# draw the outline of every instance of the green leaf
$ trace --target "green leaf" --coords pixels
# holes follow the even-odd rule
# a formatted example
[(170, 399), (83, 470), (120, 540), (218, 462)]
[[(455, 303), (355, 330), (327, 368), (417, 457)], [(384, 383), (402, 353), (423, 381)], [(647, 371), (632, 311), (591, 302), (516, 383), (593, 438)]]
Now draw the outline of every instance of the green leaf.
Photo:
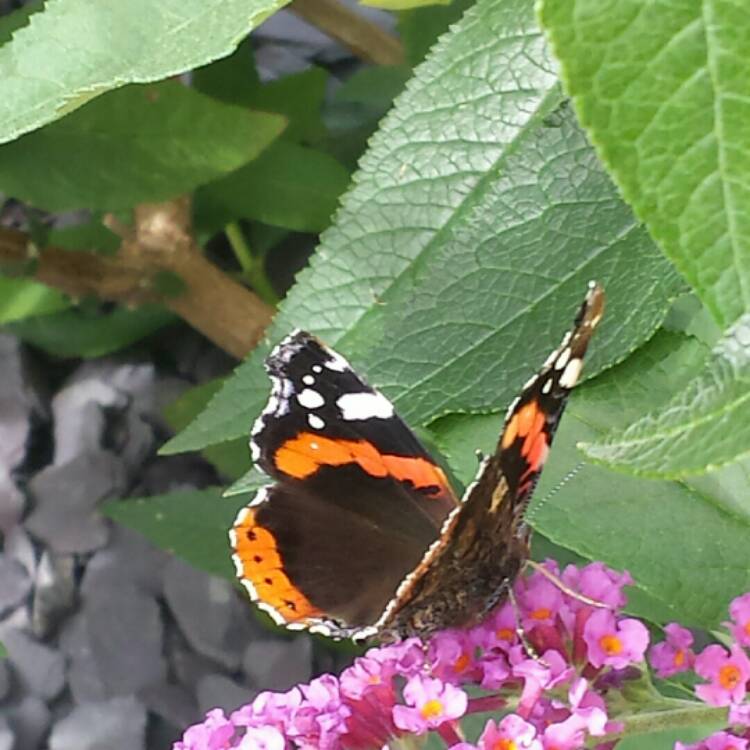
[[(403, 94), (377, 134), (332, 229), (326, 232), (310, 268), (300, 274), (268, 334), (273, 342), (295, 327), (308, 328), (352, 357), (354, 364), (385, 390), (412, 425), (426, 424), (447, 411), (505, 409), (518, 387), (541, 362), (569, 324), (591, 278), (600, 279), (608, 290), (608, 310), (592, 356), (589, 373), (627, 354), (654, 331), (681, 283), (607, 179), (562, 99), (528, 0), (481, 0), (441, 42)], [(167, 445), (166, 452), (194, 449), (246, 433), (267, 398), (269, 383), (261, 365), (269, 346), (259, 347), (192, 425)]]
[(2, 642), (0, 642), (0, 659), (4, 659), (7, 658), (8, 653), (6, 648)]
[(259, 154), (283, 129), (285, 121), (278, 115), (254, 112), (223, 104), (173, 81), (158, 84), (127, 87), (101, 97), (64, 119), (14, 142), (0, 147), (0, 190), (48, 210), (60, 211), (82, 207), (111, 211), (132, 206), (139, 202), (165, 200), (236, 169)]
[(121, 239), (107, 228), (99, 221), (92, 221), (88, 223), (49, 231), (46, 244), (74, 251), (80, 250), (105, 255), (115, 254), (121, 244)]
[(308, 143), (315, 142), (324, 135), (325, 130), (321, 117), (321, 109), (325, 97), (328, 80), (328, 72), (321, 68), (312, 67), (307, 70), (258, 86), (252, 91), (252, 105), (256, 110), (277, 113), (286, 117), (289, 124), (283, 136), (286, 140), (301, 141)]
[(159, 306), (144, 306), (135, 310), (118, 308), (106, 315), (90, 315), (74, 309), (52, 314), (25, 319), (8, 325), (8, 330), (26, 342), (57, 356), (66, 357), (98, 357), (121, 349), (151, 334), (174, 320), (174, 316)]
[(284, 4), (283, 0), (165, 0), (155, 3), (150, 0), (129, 0), (125, 2), (98, 3), (87, 0), (48, 0), (43, 11), (32, 15), (29, 25), (15, 32), (13, 40), (0, 48), (0, 143), (6, 142), (62, 116), (108, 90), (129, 83), (143, 83), (167, 78), (229, 54), (246, 34)]
[(694, 476), (689, 478), (689, 485), (697, 491), (704, 497), (710, 499), (729, 513), (740, 518), (750, 519), (750, 495), (747, 490), (750, 485), (750, 458), (746, 458), (701, 476)]
[(68, 308), (71, 302), (65, 295), (42, 284), (26, 278), (10, 278), (0, 277), (0, 325), (30, 317), (47, 314)]
[(157, 546), (182, 558), (194, 566), (207, 572), (234, 581), (235, 575), (232, 565), (227, 533), (233, 522), (238, 509), (237, 504), (224, 500), (218, 487), (199, 490), (180, 491), (157, 496), (108, 502), (102, 508), (105, 515), (126, 526), (139, 532)]
[(360, 125), (368, 120), (379, 120), (391, 107), (395, 98), (402, 92), (411, 76), (411, 71), (405, 66), (378, 66), (359, 70), (337, 89), (329, 106), (329, 117), (333, 107), (338, 105), (340, 109), (336, 116), (341, 119), (340, 128), (345, 116), (342, 108), (347, 106), (353, 125)]
[(232, 54), (193, 71), (191, 81), (192, 85), (195, 89), (224, 103), (253, 108), (253, 92), (260, 84), (255, 65), (251, 39), (247, 37)]
[(31, 15), (43, 9), (44, 5), (43, 0), (34, 0), (4, 16), (0, 16), (0, 46), (5, 44), (10, 41), (14, 33), (28, 24)]
[(744, 4), (725, 0), (663, 2), (580, 0), (543, 0), (540, 15), (562, 64), (564, 80), (580, 117), (627, 200), (723, 327), (750, 309), (750, 151), (746, 124), (750, 118), (750, 77), (746, 68), (750, 52), (750, 26)]
[(750, 314), (746, 314), (735, 323), (714, 349), (703, 370), (687, 384), (675, 391), (676, 395), (659, 410), (646, 415), (622, 432), (607, 436), (604, 441), (586, 444), (581, 447), (590, 458), (621, 470), (652, 477), (678, 478), (713, 470), (750, 454)]
[(199, 189), (195, 194), (194, 208), (196, 224), (205, 230), (215, 231), (230, 221), (240, 218), (251, 219), (292, 230), (318, 233), (327, 227), (341, 195), (348, 185), (350, 177), (346, 169), (329, 154), (283, 140), (279, 140), (253, 161), (236, 171)]
[[(676, 620), (686, 625), (714, 629), (726, 618), (730, 599), (750, 589), (750, 572), (747, 565), (746, 541), (750, 532), (750, 518), (741, 519), (724, 511), (711, 497), (706, 497), (677, 482), (652, 480), (616, 474), (606, 468), (582, 463), (575, 446), (579, 441), (595, 439), (599, 433), (585, 423), (590, 413), (574, 402), (561, 427), (538, 496), (529, 514), (529, 523), (557, 544), (571, 549), (589, 560), (602, 560), (616, 569), (628, 569), (639, 587), (660, 604), (658, 610), (637, 608), (637, 612), (655, 621)], [(565, 482), (566, 474), (577, 469), (573, 478)]]
[(417, 7), (398, 13), (398, 30), (404, 46), (408, 63), (413, 67), (422, 61), (439, 36), (446, 32), (451, 24), (457, 23), (466, 10), (474, 4), (475, 0), (454, 0), (448, 4), (436, 4), (423, 7)]
[(253, 60), (251, 43), (248, 39), (229, 57), (194, 71), (192, 84), (200, 91), (227, 103), (241, 105), (257, 110), (282, 114), (287, 118), (289, 124), (284, 134), (285, 140), (314, 142), (325, 133), (321, 118), (321, 109), (327, 88), (328, 74), (324, 69), (316, 67), (263, 84), (259, 80)]
[[(225, 379), (218, 378), (189, 389), (164, 408), (164, 415), (169, 426), (176, 431), (184, 428), (206, 406), (210, 399), (220, 388)], [(239, 438), (208, 447), (200, 454), (218, 469), (220, 473), (232, 479), (237, 479), (247, 472), (251, 464), (247, 438)]]

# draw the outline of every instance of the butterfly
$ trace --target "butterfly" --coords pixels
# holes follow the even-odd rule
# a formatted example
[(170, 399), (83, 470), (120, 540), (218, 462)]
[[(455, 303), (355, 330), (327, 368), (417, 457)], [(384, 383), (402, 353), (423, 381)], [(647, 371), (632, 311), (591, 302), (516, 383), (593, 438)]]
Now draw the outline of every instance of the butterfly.
[(444, 628), (474, 624), (503, 599), (530, 554), (530, 531), (524, 516), (570, 393), (579, 378), (588, 344), (604, 310), (603, 288), (592, 282), (570, 330), (510, 406), (495, 451), (483, 459), (475, 479), (459, 499), (443, 471), (381, 392), (369, 386), (342, 357), (308, 332), (294, 331), (275, 348), (265, 363), (272, 385), (269, 401), (252, 429), (250, 444), (254, 462), (276, 482), (260, 489), (250, 504), (240, 510), (229, 536), (237, 575), (253, 600), (279, 624), (338, 637), (398, 639), (414, 635), (425, 636)]

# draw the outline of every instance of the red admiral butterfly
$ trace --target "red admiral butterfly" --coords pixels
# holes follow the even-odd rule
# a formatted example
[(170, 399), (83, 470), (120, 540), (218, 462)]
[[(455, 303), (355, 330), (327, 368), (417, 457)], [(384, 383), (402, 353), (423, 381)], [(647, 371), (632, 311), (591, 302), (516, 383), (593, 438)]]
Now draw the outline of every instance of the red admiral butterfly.
[(476, 478), (459, 501), (443, 472), (383, 395), (366, 384), (342, 357), (309, 333), (296, 331), (281, 342), (265, 362), (273, 385), (269, 402), (254, 426), (250, 444), (255, 462), (277, 482), (258, 491), (253, 501), (239, 512), (230, 536), (237, 573), (252, 598), (277, 622), (293, 629), (305, 628), (337, 637), (425, 635), (444, 627), (473, 624), (504, 597), (529, 555), (530, 530), (523, 517), (570, 392), (579, 377), (588, 343), (604, 309), (603, 288), (592, 283), (571, 330), (511, 405), (495, 452), (483, 460)]

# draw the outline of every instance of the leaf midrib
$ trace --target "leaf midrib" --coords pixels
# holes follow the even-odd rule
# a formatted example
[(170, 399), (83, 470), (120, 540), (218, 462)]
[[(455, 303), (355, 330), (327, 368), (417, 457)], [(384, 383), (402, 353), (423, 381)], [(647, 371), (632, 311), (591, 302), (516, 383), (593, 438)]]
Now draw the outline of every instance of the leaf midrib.
[[(560, 85), (555, 80), (528, 119), (494, 162), (484, 173), (471, 190), (469, 190), (446, 220), (433, 234), (420, 250), (388, 284), (378, 295), (381, 300), (386, 301), (385, 297), (398, 283), (401, 279), (409, 274), (411, 270), (445, 233), (463, 213), (466, 207), (478, 192), (482, 192), (486, 182), (491, 179), (496, 179), (497, 173), (502, 165), (517, 148), (519, 144), (537, 122), (564, 99)], [(347, 341), (349, 337), (356, 337), (358, 324), (374, 313), (375, 308), (371, 306), (364, 309), (360, 315), (350, 321), (348, 328), (334, 340), (337, 345)], [(527, 35), (527, 38), (541, 36), (541, 34)]]

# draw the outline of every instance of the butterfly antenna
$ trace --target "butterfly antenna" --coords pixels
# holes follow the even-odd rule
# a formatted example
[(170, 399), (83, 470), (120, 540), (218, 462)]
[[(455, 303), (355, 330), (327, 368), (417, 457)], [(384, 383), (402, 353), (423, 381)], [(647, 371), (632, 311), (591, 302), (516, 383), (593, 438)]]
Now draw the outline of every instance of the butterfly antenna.
[(575, 591), (564, 583), (562, 579), (537, 562), (529, 559), (525, 561), (525, 565), (543, 576), (559, 589), (562, 592), (568, 596), (589, 606), (600, 608), (609, 609), (610, 606), (600, 601), (593, 599)]

